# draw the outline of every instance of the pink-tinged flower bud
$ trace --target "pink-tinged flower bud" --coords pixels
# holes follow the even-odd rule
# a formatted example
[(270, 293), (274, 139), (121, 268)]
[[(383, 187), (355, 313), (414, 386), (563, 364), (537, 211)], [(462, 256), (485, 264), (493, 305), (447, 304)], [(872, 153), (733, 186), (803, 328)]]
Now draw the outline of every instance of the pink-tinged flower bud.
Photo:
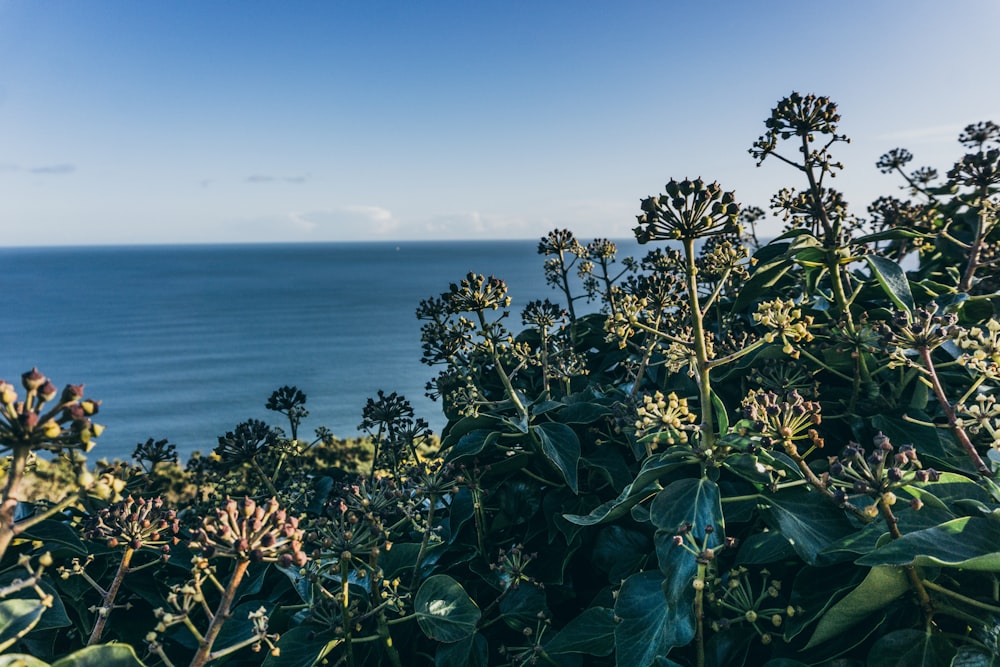
[(58, 391), (55, 385), (51, 381), (47, 380), (38, 388), (38, 393), (42, 400), (47, 402), (53, 400), (56, 396)]
[(22, 381), (22, 385), (26, 390), (31, 391), (36, 390), (42, 386), (47, 381), (46, 377), (37, 370), (37, 368), (34, 368), (30, 371), (23, 373), (21, 377)]
[(31, 431), (38, 423), (39, 419), (39, 415), (30, 411), (19, 415), (18, 422), (22, 429), (26, 431)]
[(60, 399), (60, 403), (71, 403), (80, 400), (84, 394), (84, 384), (76, 385), (68, 384), (63, 390)]
[(72, 403), (63, 408), (62, 419), (68, 421), (77, 421), (85, 419), (86, 416), (82, 407), (77, 403)]
[(96, 401), (91, 399), (87, 399), (80, 402), (80, 403), (86, 415), (91, 416), (97, 414), (99, 411), (99, 407), (102, 401)]

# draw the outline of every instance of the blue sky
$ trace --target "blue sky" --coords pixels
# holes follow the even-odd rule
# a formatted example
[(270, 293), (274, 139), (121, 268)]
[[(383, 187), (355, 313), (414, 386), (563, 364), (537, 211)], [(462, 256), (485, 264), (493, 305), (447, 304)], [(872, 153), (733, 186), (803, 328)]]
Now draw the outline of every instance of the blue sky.
[(529, 238), (566, 226), (583, 238), (629, 236), (641, 198), (659, 192), (668, 179), (699, 176), (735, 190), (740, 201), (765, 207), (778, 187), (799, 184), (795, 173), (774, 161), (758, 169), (747, 153), (776, 100), (794, 90), (830, 96), (840, 104), (842, 128), (854, 141), (837, 152), (848, 168), (836, 181), (858, 215), (875, 196), (893, 192), (898, 183), (873, 167), (879, 155), (899, 145), (911, 149), (918, 164), (947, 169), (961, 153), (956, 137), (965, 124), (990, 119), (1000, 122), (1000, 93), (987, 29), (1000, 21), (1000, 4), (994, 0), (906, 0), (634, 2), (404, 1), (309, 2), (0, 0), (0, 245)]

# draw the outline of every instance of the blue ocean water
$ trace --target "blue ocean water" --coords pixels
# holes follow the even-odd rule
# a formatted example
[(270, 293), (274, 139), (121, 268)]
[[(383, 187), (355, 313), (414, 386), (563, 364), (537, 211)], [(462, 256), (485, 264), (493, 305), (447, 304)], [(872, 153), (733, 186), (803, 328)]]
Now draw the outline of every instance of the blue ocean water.
[[(303, 423), (303, 437), (322, 424), (341, 437), (355, 436), (365, 401), (380, 389), (405, 395), (436, 431), (445, 425), (439, 405), (424, 397), (424, 385), (437, 371), (420, 363), (420, 324), (414, 315), (420, 300), (440, 294), (471, 271), (505, 279), (512, 298), (512, 326), (519, 326), (519, 310), (531, 299), (559, 297), (545, 282), (536, 241), (508, 241), (44, 248), (0, 248), (4, 279), (0, 297), (3, 324), (0, 328), (0, 377), (19, 385), (19, 374), (36, 366), (57, 385), (85, 383), (87, 397), (103, 400), (97, 422), (108, 427), (91, 456), (125, 458), (146, 438), (169, 439), (183, 455), (213, 449), (219, 436), (250, 417), (281, 425), (282, 417), (263, 408), (273, 389), (293, 384), (306, 393), (310, 415)], [(638, 254), (635, 242), (623, 242), (620, 256)]]

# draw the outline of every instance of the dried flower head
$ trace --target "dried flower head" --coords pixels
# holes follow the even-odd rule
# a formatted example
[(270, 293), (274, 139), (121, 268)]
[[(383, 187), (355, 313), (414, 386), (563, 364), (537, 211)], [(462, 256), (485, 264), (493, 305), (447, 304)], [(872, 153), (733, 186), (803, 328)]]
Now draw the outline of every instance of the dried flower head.
[(98, 511), (87, 531), (90, 539), (101, 540), (111, 547), (125, 546), (132, 549), (157, 548), (164, 554), (168, 554), (171, 545), (176, 543), (179, 524), (175, 511), (164, 506), (162, 498), (148, 499), (129, 496), (123, 500), (112, 504)]
[(302, 566), (308, 558), (302, 550), (303, 531), (299, 526), (299, 518), (288, 515), (275, 498), (260, 504), (250, 498), (245, 498), (240, 501), (229, 499), (211, 515), (203, 519), (200, 526), (195, 530), (191, 545), (200, 550), (209, 558), (217, 556), (257, 562), (280, 562), (286, 566), (295, 565)]

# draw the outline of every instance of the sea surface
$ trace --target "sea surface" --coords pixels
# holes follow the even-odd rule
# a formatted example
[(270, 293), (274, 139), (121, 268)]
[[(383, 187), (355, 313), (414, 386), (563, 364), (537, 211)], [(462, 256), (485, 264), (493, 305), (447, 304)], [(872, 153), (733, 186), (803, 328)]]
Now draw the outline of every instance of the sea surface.
[[(356, 435), (364, 403), (380, 389), (404, 395), (437, 432), (445, 425), (439, 404), (424, 397), (424, 387), (437, 370), (421, 363), (420, 324), (414, 312), (422, 299), (441, 294), (471, 271), (505, 279), (511, 296), (511, 327), (520, 328), (519, 312), (529, 300), (547, 298), (559, 303), (559, 295), (546, 284), (536, 240), (508, 241), (41, 248), (0, 248), (0, 318), (0, 377), (20, 387), (20, 374), (36, 366), (58, 386), (85, 383), (87, 396), (103, 401), (96, 421), (107, 426), (90, 458), (126, 458), (147, 438), (168, 439), (182, 455), (213, 450), (220, 436), (250, 417), (283, 426), (283, 417), (264, 408), (268, 396), (281, 385), (294, 385), (306, 393), (308, 414), (299, 437), (309, 436), (321, 424), (343, 438)], [(620, 257), (639, 254), (638, 245), (628, 241), (619, 243)]]

